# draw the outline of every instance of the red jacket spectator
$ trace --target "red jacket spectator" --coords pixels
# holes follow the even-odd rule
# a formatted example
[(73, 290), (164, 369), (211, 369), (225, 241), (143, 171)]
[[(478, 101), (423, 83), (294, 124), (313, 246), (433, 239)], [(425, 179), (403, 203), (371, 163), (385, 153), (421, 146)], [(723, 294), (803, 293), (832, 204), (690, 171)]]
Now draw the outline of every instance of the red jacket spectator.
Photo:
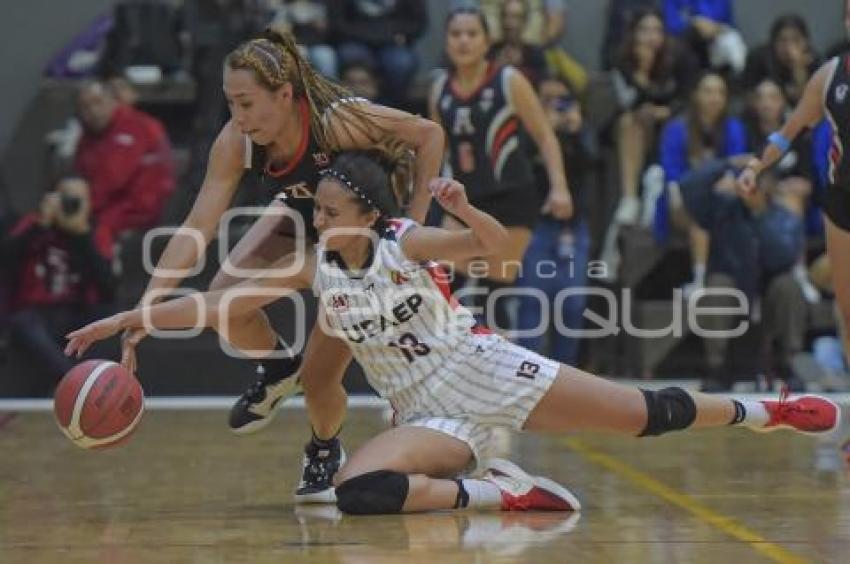
[(110, 90), (98, 82), (82, 87), (79, 95), (78, 108), (85, 132), (80, 141), (75, 158), (75, 170), (90, 183), (93, 211), (98, 226), (94, 237), (99, 249), (108, 255), (115, 237), (123, 231), (131, 229), (143, 229), (153, 226), (158, 220), (167, 197), (175, 188), (175, 173), (170, 144), (163, 126), (154, 118), (134, 108), (119, 104)]

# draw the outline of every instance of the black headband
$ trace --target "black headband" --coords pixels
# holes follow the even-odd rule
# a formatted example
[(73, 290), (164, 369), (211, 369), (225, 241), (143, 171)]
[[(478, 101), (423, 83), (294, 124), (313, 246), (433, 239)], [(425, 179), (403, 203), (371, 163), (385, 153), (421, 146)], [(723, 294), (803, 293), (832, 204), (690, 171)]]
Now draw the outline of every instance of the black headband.
[(381, 211), (380, 207), (374, 203), (370, 197), (359, 187), (351, 182), (345, 174), (333, 168), (327, 168), (319, 171), (320, 176), (330, 176), (334, 178), (345, 185), (361, 199), (371, 207)]

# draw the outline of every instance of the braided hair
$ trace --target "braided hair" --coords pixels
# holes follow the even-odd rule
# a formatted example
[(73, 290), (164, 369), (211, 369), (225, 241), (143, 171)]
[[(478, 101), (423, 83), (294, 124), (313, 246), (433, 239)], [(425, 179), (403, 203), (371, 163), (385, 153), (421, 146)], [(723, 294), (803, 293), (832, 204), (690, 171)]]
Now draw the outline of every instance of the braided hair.
[(310, 117), (310, 129), (322, 151), (328, 153), (339, 152), (344, 138), (366, 137), (372, 145), (391, 159), (400, 142), (389, 128), (376, 124), (373, 118), (378, 117), (369, 110), (368, 105), (355, 103), (347, 104), (344, 112), (338, 114), (344, 135), (327, 127), (327, 111), (354, 97), (350, 91), (319, 74), (302, 55), (291, 32), (268, 28), (258, 37), (242, 43), (225, 57), (225, 67), (234, 70), (249, 70), (263, 88), (273, 91), (288, 83), (292, 85), (294, 97), (303, 97), (308, 104)]
[(329, 167), (319, 172), (323, 178), (332, 178), (350, 191), (358, 204), (360, 211), (364, 213), (374, 210), (378, 211), (379, 218), (374, 227), (380, 232), (386, 227), (386, 219), (400, 215), (400, 203), (391, 187), (395, 183), (406, 183), (411, 170), (411, 159), (408, 151), (400, 147), (393, 156), (379, 151), (367, 150), (346, 151), (335, 157)]

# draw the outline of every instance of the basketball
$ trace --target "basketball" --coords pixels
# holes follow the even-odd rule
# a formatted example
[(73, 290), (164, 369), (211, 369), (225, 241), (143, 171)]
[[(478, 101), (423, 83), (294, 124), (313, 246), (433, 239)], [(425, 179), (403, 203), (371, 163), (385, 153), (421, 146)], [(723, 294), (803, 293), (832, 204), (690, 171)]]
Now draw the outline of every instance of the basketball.
[(59, 383), (54, 396), (54, 412), (57, 423), (64, 434), (80, 448), (100, 448), (117, 445), (128, 438), (137, 426), (144, 412), (144, 393), (137, 379), (123, 367), (115, 362), (103, 360), (90, 360), (79, 364), (70, 370)]

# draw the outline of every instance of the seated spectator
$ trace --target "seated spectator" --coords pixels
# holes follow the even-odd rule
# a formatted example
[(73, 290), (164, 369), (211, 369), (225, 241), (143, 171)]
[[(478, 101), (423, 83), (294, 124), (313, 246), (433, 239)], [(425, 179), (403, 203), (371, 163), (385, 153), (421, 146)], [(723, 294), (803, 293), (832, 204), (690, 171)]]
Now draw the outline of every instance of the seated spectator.
[(328, 9), (326, 1), (309, 0), (285, 0), (276, 11), (272, 23), (274, 27), (279, 27), (293, 33), (301, 46), (305, 47), (307, 56), (310, 62), (321, 74), (333, 78), (338, 78), (337, 53), (329, 43), (328, 28)]
[(355, 61), (365, 61), (375, 68), (379, 69), (383, 87), (382, 95), (395, 106), (405, 106), (408, 91), (418, 66), (418, 60), (413, 45), (426, 29), (428, 19), (426, 2), (422, 0), (388, 1), (356, 0), (336, 0), (329, 3), (329, 20), (333, 26), (331, 34), (338, 43), (339, 66), (344, 67)]
[(666, 34), (661, 13), (652, 8), (637, 11), (621, 44), (621, 51), (612, 78), (621, 113), (617, 121), (615, 131), (620, 173), (621, 199), (614, 217), (616, 224), (632, 224), (637, 221), (640, 211), (638, 195), (639, 179), (648, 157), (656, 145), (657, 134), (663, 125), (681, 106), (686, 97), (692, 77), (692, 66), (673, 40)]
[(111, 88), (101, 82), (87, 82), (78, 89), (77, 109), (84, 131), (77, 148), (74, 163), (76, 170), (91, 186), (92, 212), (97, 221), (95, 239), (101, 252), (109, 256), (117, 236), (124, 231), (149, 228), (157, 223), (166, 200), (176, 186), (173, 158), (168, 137), (162, 124), (151, 116), (119, 102)]
[(810, 77), (820, 65), (820, 60), (812, 47), (808, 28), (804, 19), (796, 14), (786, 14), (775, 19), (772, 25), (768, 44), (754, 49), (748, 58), (745, 72), (742, 78), (744, 88), (750, 93), (764, 78), (769, 78), (779, 84), (788, 102), (793, 106), (797, 104)]
[[(517, 338), (518, 343), (533, 350), (540, 350), (543, 338), (549, 336), (549, 356), (572, 365), (578, 365), (579, 340), (560, 331), (553, 319), (559, 318), (563, 325), (571, 330), (581, 330), (583, 325), (586, 296), (582, 294), (572, 295), (558, 303), (557, 294), (566, 288), (582, 288), (587, 284), (590, 240), (587, 222), (585, 217), (587, 184), (595, 149), (591, 132), (583, 123), (580, 104), (564, 80), (549, 77), (542, 80), (538, 87), (538, 95), (561, 146), (565, 167), (570, 176), (570, 189), (573, 197), (574, 211), (570, 220), (562, 221), (548, 215), (542, 217), (535, 228), (523, 259), (520, 275), (515, 283), (517, 288), (536, 288), (547, 297), (543, 301), (527, 295), (519, 296), (516, 329), (531, 334)], [(538, 155), (535, 165), (535, 176), (539, 205), (543, 204), (549, 189), (549, 179), (542, 161)], [(535, 331), (544, 319), (547, 331), (542, 335)], [(560, 306), (561, 311), (552, 311), (555, 304)]]
[(602, 69), (608, 71), (613, 69), (619, 62), (622, 40), (638, 12), (658, 8), (658, 0), (609, 0), (606, 15), (606, 23), (600, 55)]
[(109, 261), (94, 243), (89, 188), (83, 178), (65, 177), (42, 198), (39, 211), (25, 216), (3, 234), (0, 249), (9, 283), (9, 326), (11, 343), (51, 377), (54, 385), (75, 362), (63, 354), (65, 333), (107, 313), (114, 294), (114, 282)]
[(655, 236), (661, 243), (667, 240), (670, 226), (668, 212), (672, 209), (675, 222), (679, 228), (688, 231), (693, 268), (691, 282), (684, 287), (686, 297), (693, 291), (703, 287), (709, 250), (709, 237), (698, 225), (693, 223), (682, 208), (677, 193), (678, 184), (685, 173), (711, 159), (737, 156), (747, 152), (746, 129), (740, 119), (728, 115), (728, 90), (724, 77), (714, 72), (705, 72), (697, 82), (688, 107), (684, 115), (670, 121), (663, 130), (659, 150), (659, 158), (666, 186), (673, 189), (664, 191), (655, 203)]
[(354, 95), (359, 96), (373, 102), (379, 102), (379, 83), (373, 68), (368, 63), (360, 61), (356, 61), (349, 64), (343, 68), (340, 74), (340, 80), (341, 84), (350, 90)]
[[(796, 389), (802, 384), (791, 373), (791, 359), (803, 349), (806, 326), (807, 305), (792, 272), (804, 245), (803, 223), (799, 215), (783, 206), (775, 197), (776, 178), (768, 173), (760, 176), (760, 188), (745, 196), (736, 193), (735, 178), (727, 160), (713, 160), (694, 169), (681, 178), (681, 191), (686, 209), (698, 224), (710, 234), (712, 241), (705, 287), (713, 289), (732, 288), (740, 290), (747, 298), (751, 315), (760, 310), (763, 330), (762, 350), (765, 367), (769, 369), (773, 359), (769, 355), (773, 342), (778, 341), (781, 353), (777, 358), (774, 374)], [(703, 391), (730, 390), (734, 382), (724, 366), (729, 339), (716, 334), (704, 340), (708, 371), (702, 386)], [(707, 315), (699, 320), (701, 327), (712, 332), (731, 331), (741, 321), (730, 315)], [(734, 297), (722, 295), (709, 295), (700, 300), (700, 307), (735, 308), (740, 305)]]
[(497, 65), (511, 65), (520, 70), (534, 86), (546, 73), (546, 61), (542, 48), (523, 41), (523, 34), (528, 21), (528, 5), (527, 0), (503, 0), (500, 7), (499, 21), (501, 32), (501, 40), (496, 42), (491, 46), (490, 57)]
[(722, 71), (730, 71), (735, 74), (742, 72), (746, 64), (747, 48), (739, 32), (734, 28), (732, 0), (663, 0), (663, 7), (666, 26), (671, 34), (681, 39), (696, 57), (701, 68)]

